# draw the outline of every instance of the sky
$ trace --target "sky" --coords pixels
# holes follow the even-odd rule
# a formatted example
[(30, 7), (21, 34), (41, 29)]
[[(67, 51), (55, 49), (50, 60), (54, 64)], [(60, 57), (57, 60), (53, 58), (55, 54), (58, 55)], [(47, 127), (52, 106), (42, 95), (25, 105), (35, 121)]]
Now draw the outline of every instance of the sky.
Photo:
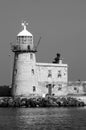
[(62, 58), (63, 58), (63, 63), (67, 63), (68, 65), (68, 79), (70, 80), (74, 80), (74, 81), (79, 79), (82, 80), (86, 80), (86, 0), (0, 0), (0, 85), (7, 85), (11, 84), (12, 80), (12, 73), (14, 56), (11, 50), (10, 44), (11, 42), (15, 44), (16, 42), (16, 37), (18, 33), (22, 30), (21, 24), (22, 20), (26, 20), (29, 24), (28, 26), (28, 30), (33, 34), (34, 38), (34, 44), (37, 45), (37, 43), (41, 35), (42, 38), (38, 47), (38, 51), (36, 55), (37, 62), (47, 62), (51, 63), (56, 55), (56, 53), (60, 53)]

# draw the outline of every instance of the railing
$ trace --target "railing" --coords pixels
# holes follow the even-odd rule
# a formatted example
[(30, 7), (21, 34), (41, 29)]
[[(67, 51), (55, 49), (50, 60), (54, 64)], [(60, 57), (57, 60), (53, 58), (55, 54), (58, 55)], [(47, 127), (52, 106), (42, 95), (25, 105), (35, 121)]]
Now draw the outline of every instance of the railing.
[(36, 49), (33, 48), (32, 50), (29, 46), (29, 49), (28, 47), (24, 48), (19, 45), (11, 45), (11, 50), (14, 52), (37, 52)]
[(13, 52), (16, 51), (20, 51), (21, 50), (19, 45), (13, 45), (12, 44), (11, 49)]

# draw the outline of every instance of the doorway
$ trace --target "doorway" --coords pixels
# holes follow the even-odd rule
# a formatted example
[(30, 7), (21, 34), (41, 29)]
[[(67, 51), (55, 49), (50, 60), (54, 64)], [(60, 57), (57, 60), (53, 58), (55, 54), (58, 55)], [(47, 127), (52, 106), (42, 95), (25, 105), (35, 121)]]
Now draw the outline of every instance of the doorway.
[(51, 95), (52, 95), (52, 84), (48, 84), (48, 94)]

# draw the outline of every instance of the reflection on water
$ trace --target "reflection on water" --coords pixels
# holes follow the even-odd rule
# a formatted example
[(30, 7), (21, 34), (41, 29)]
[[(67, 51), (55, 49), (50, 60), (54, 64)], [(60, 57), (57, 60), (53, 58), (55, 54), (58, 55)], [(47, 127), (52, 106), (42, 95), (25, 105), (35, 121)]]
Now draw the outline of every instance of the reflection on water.
[(86, 107), (82, 108), (15, 108), (0, 108), (0, 130), (86, 130)]

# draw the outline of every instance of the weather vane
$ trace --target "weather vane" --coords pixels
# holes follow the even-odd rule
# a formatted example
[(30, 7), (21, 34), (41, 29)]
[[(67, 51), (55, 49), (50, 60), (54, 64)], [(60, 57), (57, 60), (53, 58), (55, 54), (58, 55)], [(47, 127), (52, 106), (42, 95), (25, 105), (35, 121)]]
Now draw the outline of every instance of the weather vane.
[(25, 21), (20, 24), (23, 26), (24, 30), (26, 30), (26, 26), (29, 24)]

